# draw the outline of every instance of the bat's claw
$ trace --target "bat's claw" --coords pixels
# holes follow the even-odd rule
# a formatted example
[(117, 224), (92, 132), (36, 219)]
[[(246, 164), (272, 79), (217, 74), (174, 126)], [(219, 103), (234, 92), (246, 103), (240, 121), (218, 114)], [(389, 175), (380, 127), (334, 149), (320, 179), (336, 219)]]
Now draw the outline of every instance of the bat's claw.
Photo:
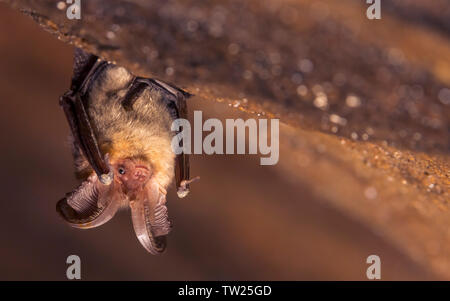
[(108, 174), (102, 174), (99, 178), (100, 182), (105, 185), (110, 185), (113, 181), (114, 177), (112, 169)]
[(183, 198), (187, 196), (190, 191), (189, 188), (189, 184), (198, 180), (200, 180), (200, 177), (198, 176), (195, 177), (189, 180), (185, 180), (181, 181), (179, 188), (178, 186), (177, 194), (179, 198)]
[(100, 182), (104, 185), (109, 185), (113, 182), (114, 176), (114, 174), (112, 166), (110, 165), (109, 158), (109, 154), (106, 154), (104, 158), (105, 161), (108, 166), (109, 170), (109, 173), (107, 174), (101, 174), (99, 177)]

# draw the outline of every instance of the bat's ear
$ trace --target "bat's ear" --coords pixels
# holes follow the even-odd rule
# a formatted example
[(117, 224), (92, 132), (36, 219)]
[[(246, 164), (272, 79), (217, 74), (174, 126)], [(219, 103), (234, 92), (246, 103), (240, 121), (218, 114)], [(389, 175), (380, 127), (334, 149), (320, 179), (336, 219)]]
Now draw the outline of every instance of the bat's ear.
[(137, 237), (140, 242), (147, 251), (152, 254), (158, 254), (164, 252), (166, 245), (166, 235), (170, 232), (171, 226), (168, 217), (166, 202), (166, 192), (157, 182), (152, 179), (150, 179), (146, 185), (145, 190), (141, 197), (130, 202), (131, 211), (133, 226)]
[(72, 192), (67, 194), (66, 197), (59, 201), (56, 206), (57, 212), (73, 227), (86, 229), (99, 226), (110, 220), (115, 214), (120, 206), (122, 194), (121, 191), (117, 191), (117, 184), (113, 183), (107, 186), (101, 183), (95, 174), (85, 181), (76, 189)]

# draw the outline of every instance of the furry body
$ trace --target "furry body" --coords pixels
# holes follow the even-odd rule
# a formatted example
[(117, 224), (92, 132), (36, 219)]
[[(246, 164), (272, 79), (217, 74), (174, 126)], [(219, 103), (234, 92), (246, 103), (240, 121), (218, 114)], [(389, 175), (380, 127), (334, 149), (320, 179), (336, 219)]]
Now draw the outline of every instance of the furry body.
[[(146, 89), (133, 105), (133, 109), (129, 111), (125, 110), (121, 102), (133, 78), (132, 74), (125, 69), (114, 65), (108, 65), (99, 75), (98, 79), (94, 82), (88, 95), (87, 112), (94, 128), (101, 151), (105, 154), (109, 154), (109, 161), (113, 163), (120, 159), (139, 159), (149, 163), (152, 170), (152, 175), (162, 187), (167, 188), (174, 176), (174, 164), (175, 156), (170, 145), (173, 135), (171, 131), (172, 118), (158, 91)], [(86, 179), (93, 171), (85, 157), (78, 149), (74, 148), (74, 153), (76, 172), (79, 177)]]

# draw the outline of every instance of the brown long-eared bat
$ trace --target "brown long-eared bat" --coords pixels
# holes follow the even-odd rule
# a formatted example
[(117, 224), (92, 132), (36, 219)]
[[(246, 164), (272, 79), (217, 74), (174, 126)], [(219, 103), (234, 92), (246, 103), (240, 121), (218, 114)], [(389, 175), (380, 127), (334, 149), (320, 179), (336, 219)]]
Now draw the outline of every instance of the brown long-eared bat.
[(153, 254), (157, 254), (163, 251), (166, 245), (166, 236), (172, 228), (168, 219), (166, 203), (166, 189), (175, 176), (178, 196), (183, 197), (189, 193), (189, 155), (182, 153), (176, 156), (171, 145), (175, 133), (171, 131), (172, 122), (178, 118), (187, 118), (186, 100), (190, 95), (182, 90), (158, 80), (134, 76), (124, 68), (100, 59), (96, 56), (77, 48), (75, 52), (74, 71), (70, 90), (61, 97), (60, 101), (70, 126), (76, 174), (82, 181), (81, 185), (57, 203), (57, 212), (73, 227), (84, 229), (100, 226), (110, 220), (120, 207), (130, 206), (134, 230), (138, 239), (147, 251)]

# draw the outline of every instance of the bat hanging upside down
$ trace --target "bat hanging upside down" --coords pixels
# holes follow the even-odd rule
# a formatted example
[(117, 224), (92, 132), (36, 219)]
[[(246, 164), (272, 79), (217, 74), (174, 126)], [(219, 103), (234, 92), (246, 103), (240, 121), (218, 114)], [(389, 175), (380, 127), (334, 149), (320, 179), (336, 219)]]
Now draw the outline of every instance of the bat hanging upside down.
[(75, 52), (74, 67), (71, 89), (59, 99), (71, 127), (76, 174), (82, 181), (81, 185), (57, 203), (57, 211), (73, 227), (84, 229), (100, 226), (110, 220), (119, 208), (129, 205), (134, 229), (138, 239), (147, 251), (156, 255), (165, 249), (166, 241), (165, 237), (171, 229), (166, 206), (166, 190), (175, 175), (178, 197), (185, 197), (189, 191), (189, 159), (187, 154), (176, 155), (172, 150), (172, 138), (177, 134), (171, 131), (172, 121), (178, 118), (187, 118), (186, 100), (190, 95), (182, 90), (157, 80), (134, 76), (124, 68), (115, 65), (77, 48)]

